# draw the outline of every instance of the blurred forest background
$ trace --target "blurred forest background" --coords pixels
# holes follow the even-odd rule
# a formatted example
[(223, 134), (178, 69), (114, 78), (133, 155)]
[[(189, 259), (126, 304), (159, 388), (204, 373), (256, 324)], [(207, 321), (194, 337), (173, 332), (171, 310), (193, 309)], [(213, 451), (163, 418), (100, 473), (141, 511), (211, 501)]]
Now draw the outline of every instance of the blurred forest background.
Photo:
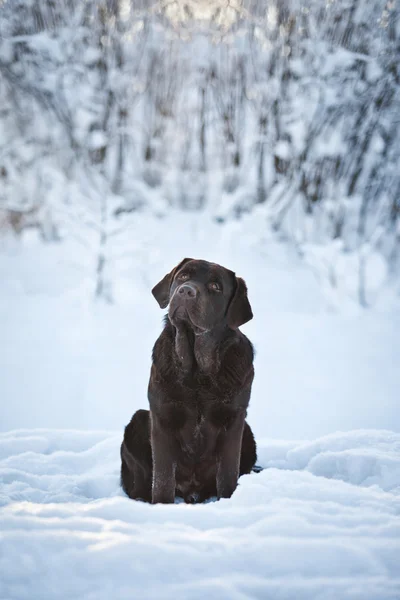
[(21, 238), (33, 227), (47, 244), (74, 239), (84, 247), (90, 238), (94, 253), (95, 295), (112, 301), (112, 282), (107, 276), (108, 253), (113, 239), (133, 240), (137, 215), (146, 212), (161, 220), (172, 211), (206, 213), (221, 228), (234, 221), (254, 228), (256, 236), (267, 230), (292, 247), (314, 269), (324, 284), (336, 288), (350, 270), (355, 278), (354, 295), (359, 305), (370, 305), (369, 284), (400, 283), (400, 39), (399, 4), (394, 0), (0, 0), (0, 239)]

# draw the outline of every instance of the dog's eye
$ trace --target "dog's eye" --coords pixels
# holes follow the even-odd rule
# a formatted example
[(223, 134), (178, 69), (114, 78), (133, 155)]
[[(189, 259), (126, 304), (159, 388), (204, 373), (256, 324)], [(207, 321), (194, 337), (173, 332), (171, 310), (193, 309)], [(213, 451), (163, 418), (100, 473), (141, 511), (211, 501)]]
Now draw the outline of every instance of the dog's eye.
[(187, 280), (188, 278), (189, 280), (189, 274), (187, 273), (182, 273), (178, 275), (178, 278), (183, 281)]
[(219, 283), (217, 282), (212, 282), (209, 284), (209, 288), (214, 291), (221, 291), (222, 289)]

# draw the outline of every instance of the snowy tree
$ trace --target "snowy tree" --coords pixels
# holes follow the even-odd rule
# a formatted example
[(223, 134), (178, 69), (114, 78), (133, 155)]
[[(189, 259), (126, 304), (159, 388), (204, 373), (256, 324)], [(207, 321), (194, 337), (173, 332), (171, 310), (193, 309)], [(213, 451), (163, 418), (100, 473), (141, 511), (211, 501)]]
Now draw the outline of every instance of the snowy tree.
[[(26, 227), (38, 227), (46, 241), (69, 235), (62, 222), (65, 206), (77, 206), (68, 196), (73, 181), (83, 204), (91, 205), (93, 198), (86, 195), (88, 178), (95, 182), (100, 214), (121, 224), (139, 210), (158, 210), (162, 202), (184, 210), (210, 210), (222, 221), (234, 219), (263, 205), (266, 228), (271, 227), (307, 256), (312, 245), (333, 246), (326, 256), (330, 281), (339, 283), (331, 258), (353, 254), (359, 258), (358, 298), (362, 305), (369, 302), (365, 289), (366, 263), (377, 251), (387, 263), (392, 277), (399, 277), (399, 84), (400, 56), (398, 6), (392, 1), (341, 0), (303, 4), (296, 0), (209, 2), (142, 0), (95, 0), (62, 2), (18, 0), (0, 5), (0, 182), (1, 229), (20, 233)], [(112, 211), (107, 205), (112, 197)]]

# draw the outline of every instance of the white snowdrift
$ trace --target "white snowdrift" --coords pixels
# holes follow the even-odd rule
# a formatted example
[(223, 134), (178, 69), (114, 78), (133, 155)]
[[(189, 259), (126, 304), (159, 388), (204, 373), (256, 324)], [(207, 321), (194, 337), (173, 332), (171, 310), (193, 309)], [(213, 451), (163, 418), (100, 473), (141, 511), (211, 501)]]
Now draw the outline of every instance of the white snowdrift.
[(119, 455), (120, 433), (43, 430), (17, 430), (0, 435), (0, 599), (80, 599), (99, 600), (143, 598), (174, 598), (243, 600), (247, 598), (298, 600), (324, 599), (397, 600), (400, 596), (400, 435), (389, 431), (363, 430), (334, 434), (308, 442), (276, 441), (266, 440), (259, 443), (259, 463), (266, 467), (263, 472), (242, 477), (232, 499), (200, 505), (153, 506), (127, 499), (119, 487)]

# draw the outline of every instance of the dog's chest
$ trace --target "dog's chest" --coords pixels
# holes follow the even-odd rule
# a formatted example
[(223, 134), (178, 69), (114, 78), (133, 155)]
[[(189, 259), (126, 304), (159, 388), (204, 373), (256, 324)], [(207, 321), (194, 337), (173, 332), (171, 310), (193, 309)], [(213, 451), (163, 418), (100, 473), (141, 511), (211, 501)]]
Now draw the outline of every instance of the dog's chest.
[(200, 381), (194, 380), (181, 384), (176, 382), (174, 390), (168, 396), (175, 399), (170, 402), (168, 397), (155, 408), (165, 428), (177, 437), (181, 448), (185, 453), (198, 456), (206, 454), (214, 449), (218, 435), (222, 428), (227, 431), (237, 415), (237, 407), (234, 398), (227, 398), (221, 397), (221, 393), (209, 378), (204, 378)]
[(179, 439), (182, 450), (189, 455), (198, 459), (214, 452), (218, 435), (222, 428), (228, 429), (236, 413), (232, 406), (226, 405), (221, 401), (204, 403), (200, 401), (192, 404), (187, 404), (184, 408), (184, 417), (182, 420), (182, 426), (178, 432)]
[(200, 412), (196, 415), (193, 411), (189, 411), (184, 425), (178, 433), (181, 449), (188, 459), (196, 461), (210, 453), (214, 450), (216, 439), (216, 433), (213, 428), (207, 420), (205, 414)]
[(193, 437), (196, 439), (204, 435), (205, 429), (205, 415), (203, 414), (199, 414), (197, 418), (196, 423), (193, 430)]

